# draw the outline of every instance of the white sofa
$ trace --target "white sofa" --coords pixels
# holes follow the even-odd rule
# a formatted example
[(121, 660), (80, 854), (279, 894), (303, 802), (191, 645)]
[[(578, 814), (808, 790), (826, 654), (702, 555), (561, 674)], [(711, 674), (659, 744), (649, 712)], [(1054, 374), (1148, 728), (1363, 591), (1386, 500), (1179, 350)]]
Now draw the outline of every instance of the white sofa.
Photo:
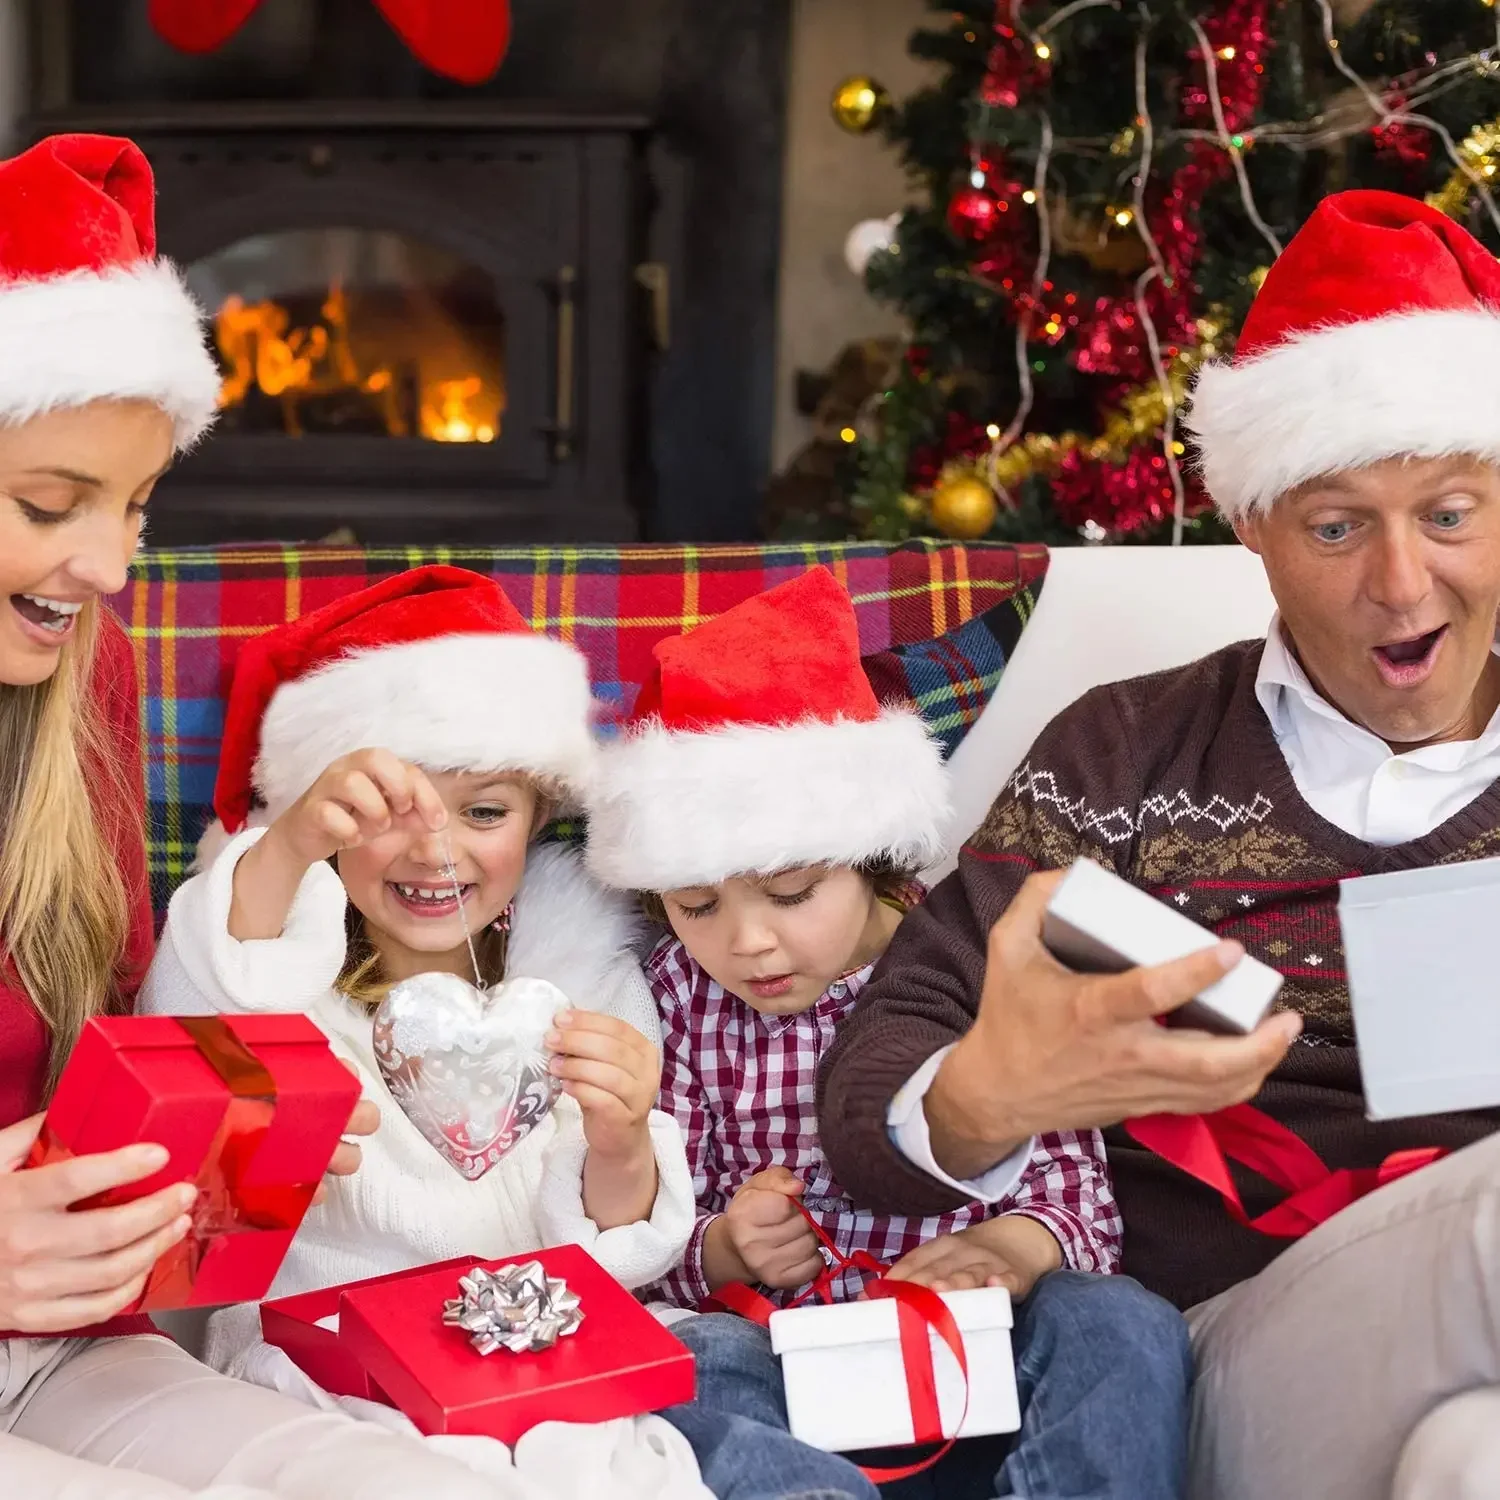
[[(989, 706), (953, 756), (958, 821), (965, 836), (979, 825), (995, 796), (1046, 723), (1093, 686), (1187, 663), (1230, 642), (1264, 636), (1275, 606), (1259, 558), (1240, 546), (1179, 548), (1112, 547), (1055, 550), (1038, 606)], [(942, 874), (952, 867), (952, 858), (933, 873)]]

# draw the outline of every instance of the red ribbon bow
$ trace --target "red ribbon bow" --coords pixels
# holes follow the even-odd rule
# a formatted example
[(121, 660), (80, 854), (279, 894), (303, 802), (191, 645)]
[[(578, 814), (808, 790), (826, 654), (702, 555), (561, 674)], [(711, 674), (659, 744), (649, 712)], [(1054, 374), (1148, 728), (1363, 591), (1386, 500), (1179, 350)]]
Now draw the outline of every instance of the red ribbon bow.
[[(1370, 1192), (1427, 1165), (1446, 1154), (1440, 1147), (1395, 1151), (1375, 1167), (1330, 1169), (1309, 1145), (1288, 1128), (1252, 1105), (1242, 1104), (1202, 1116), (1156, 1115), (1126, 1121), (1123, 1128), (1132, 1139), (1219, 1194), (1232, 1217), (1243, 1226), (1270, 1236), (1289, 1239), (1301, 1237)], [(1230, 1161), (1249, 1168), (1289, 1194), (1279, 1204), (1252, 1219), (1246, 1211), (1232, 1177)]]
[[(948, 1307), (939, 1295), (919, 1284), (889, 1280), (885, 1274), (888, 1268), (867, 1252), (842, 1253), (799, 1201), (793, 1204), (804, 1217), (825, 1254), (824, 1270), (788, 1305), (798, 1307), (813, 1300), (833, 1304), (833, 1282), (847, 1270), (858, 1270), (876, 1278), (863, 1288), (867, 1297), (896, 1301), (902, 1360), (913, 1421), (914, 1443), (941, 1443), (939, 1449), (920, 1461), (897, 1467), (859, 1466), (874, 1484), (893, 1482), (922, 1473), (940, 1461), (952, 1448), (957, 1437), (944, 1437), (928, 1330), (941, 1339), (956, 1359), (964, 1385), (963, 1405), (954, 1429), (956, 1435), (967, 1415), (969, 1399), (968, 1364), (962, 1336)], [(729, 1283), (702, 1304), (700, 1310), (727, 1310), (767, 1328), (776, 1306), (763, 1295), (744, 1283)]]

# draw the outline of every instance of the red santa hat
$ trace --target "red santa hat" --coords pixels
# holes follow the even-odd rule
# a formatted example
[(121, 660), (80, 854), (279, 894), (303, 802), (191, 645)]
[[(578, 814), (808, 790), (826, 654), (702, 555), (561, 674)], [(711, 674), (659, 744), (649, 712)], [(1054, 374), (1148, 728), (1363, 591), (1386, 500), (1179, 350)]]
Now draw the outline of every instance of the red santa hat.
[(1462, 454), (1500, 462), (1500, 264), (1464, 227), (1420, 201), (1380, 190), (1354, 190), (1326, 197), (1270, 270), (1247, 318), (1232, 364), (1209, 364), (1198, 375), (1187, 425), (1197, 438), (1207, 488), (1225, 516), (1234, 521), (1271, 506), (1278, 497), (1319, 476), (1399, 457), (1438, 458)]
[(532, 631), (495, 581), (461, 568), (429, 565), (389, 578), (249, 640), (239, 655), (227, 708), (214, 805), (219, 822), (199, 849), (203, 863), (248, 823), (269, 823), (302, 795), (332, 761), (361, 748), (381, 748), (430, 770), (519, 771), (554, 782), (564, 794), (579, 795), (592, 765), (591, 704), (586, 664), (575, 648)]
[(850, 598), (826, 568), (816, 567), (683, 635), (663, 640), (654, 649), (656, 665), (619, 740), (602, 748), (589, 803), (588, 861), (598, 878), (617, 887), (661, 891), (817, 863), (852, 865), (883, 856), (903, 866), (923, 867), (939, 857), (949, 813), (947, 777), (938, 748), (917, 713), (879, 705), (861, 663), (856, 618)]
[(200, 309), (170, 263), (156, 257), (153, 176), (143, 153), (126, 139), (92, 135), (54, 135), (0, 166), (0, 421), (16, 423), (45, 412), (108, 398), (152, 400), (173, 417), (177, 447), (191, 446), (213, 421), (221, 381), (216, 363), (205, 346)]

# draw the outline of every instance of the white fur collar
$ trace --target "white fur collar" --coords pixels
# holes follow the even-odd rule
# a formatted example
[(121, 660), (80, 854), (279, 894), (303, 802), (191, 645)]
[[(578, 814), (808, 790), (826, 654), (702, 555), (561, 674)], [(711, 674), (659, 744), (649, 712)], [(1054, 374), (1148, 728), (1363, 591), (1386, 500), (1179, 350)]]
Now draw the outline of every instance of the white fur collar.
[(586, 872), (580, 850), (559, 843), (532, 848), (515, 902), (506, 967), (507, 975), (545, 978), (586, 1007), (593, 996), (603, 997), (611, 988), (609, 974), (623, 954), (638, 954), (648, 937), (647, 925), (629, 895), (605, 889)]

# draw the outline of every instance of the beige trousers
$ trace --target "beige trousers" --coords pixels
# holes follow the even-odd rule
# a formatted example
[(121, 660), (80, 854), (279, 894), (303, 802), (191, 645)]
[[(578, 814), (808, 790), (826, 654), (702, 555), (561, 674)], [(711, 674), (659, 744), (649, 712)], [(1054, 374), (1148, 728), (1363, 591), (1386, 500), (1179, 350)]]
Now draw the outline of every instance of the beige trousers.
[(1500, 1135), (1496, 1135), (1370, 1195), (1288, 1249), (1265, 1272), (1189, 1312), (1198, 1370), (1195, 1388), (1190, 1489), (1192, 1500), (1460, 1500), (1500, 1498)]
[(17, 1500), (241, 1500), (330, 1500), (348, 1495), (365, 1500), (495, 1500), (512, 1492), (414, 1440), (214, 1373), (165, 1338), (0, 1341), (0, 1495)]

